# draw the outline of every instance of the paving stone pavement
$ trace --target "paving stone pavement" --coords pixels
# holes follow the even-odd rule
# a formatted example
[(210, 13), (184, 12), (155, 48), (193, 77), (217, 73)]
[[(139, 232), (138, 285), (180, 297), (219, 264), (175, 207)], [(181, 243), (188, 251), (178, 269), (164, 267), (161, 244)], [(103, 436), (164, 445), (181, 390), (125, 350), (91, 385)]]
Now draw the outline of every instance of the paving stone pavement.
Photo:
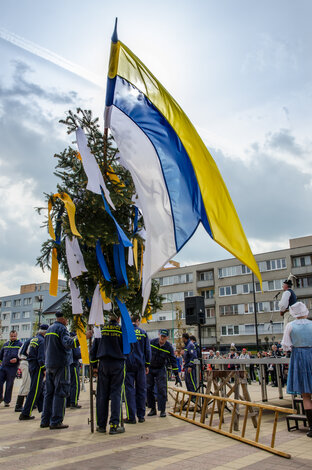
[[(42, 470), (53, 469), (62, 470), (99, 469), (108, 470), (185, 469), (191, 467), (197, 470), (218, 470), (233, 469), (256, 470), (280, 470), (289, 468), (307, 470), (312, 470), (312, 439), (307, 438), (304, 430), (288, 433), (285, 418), (279, 419), (276, 443), (277, 448), (291, 454), (292, 458), (288, 460), (182, 421), (168, 415), (166, 418), (155, 417), (146, 417), (146, 422), (133, 425), (126, 425), (126, 433), (114, 436), (106, 434), (91, 433), (88, 425), (89, 391), (81, 392), (80, 402), (82, 409), (66, 410), (64, 422), (70, 425), (69, 429), (61, 430), (40, 429), (40, 416), (38, 412), (34, 412), (35, 419), (28, 422), (18, 420), (19, 414), (14, 412), (14, 407), (19, 381), (16, 379), (11, 407), (7, 408), (0, 404), (0, 468), (10, 468), (10, 470)], [(267, 412), (263, 417), (261, 432), (262, 442), (268, 441), (271, 433), (273, 416)], [(279, 401), (276, 389), (268, 387), (269, 404), (290, 407), (291, 401), (289, 396)], [(253, 401), (260, 401), (259, 385), (253, 383), (249, 388)], [(254, 431), (251, 425), (247, 429), (247, 435)], [(169, 411), (172, 404), (170, 399), (168, 405)]]

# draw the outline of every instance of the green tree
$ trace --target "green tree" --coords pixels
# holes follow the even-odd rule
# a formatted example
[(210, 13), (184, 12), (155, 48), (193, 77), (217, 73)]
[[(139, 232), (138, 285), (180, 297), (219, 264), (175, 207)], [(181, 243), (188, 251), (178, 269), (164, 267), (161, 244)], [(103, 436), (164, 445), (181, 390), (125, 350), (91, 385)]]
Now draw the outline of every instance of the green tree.
[[(80, 291), (83, 304), (85, 318), (88, 318), (90, 302), (95, 288), (98, 282), (112, 302), (114, 312), (118, 310), (115, 298), (117, 297), (126, 304), (129, 313), (141, 313), (142, 307), (142, 300), (140, 271), (133, 266), (126, 266), (129, 285), (119, 285), (114, 271), (113, 246), (118, 243), (118, 236), (114, 222), (105, 209), (102, 197), (86, 189), (87, 183), (87, 178), (77, 151), (70, 147), (55, 156), (57, 160), (55, 174), (59, 179), (57, 190), (58, 194), (67, 193), (76, 205), (75, 219), (78, 230), (82, 237), (79, 241), (80, 246), (88, 272), (76, 278), (75, 282)], [(66, 119), (59, 121), (67, 126), (67, 133), (71, 134), (81, 127), (84, 131), (88, 141), (88, 145), (98, 164), (111, 197), (116, 209), (113, 214), (126, 235), (132, 242), (136, 237), (139, 247), (144, 246), (144, 241), (140, 235), (140, 229), (144, 227), (144, 222), (142, 216), (138, 216), (138, 230), (133, 236), (133, 230), (135, 215), (135, 210), (132, 199), (135, 194), (135, 188), (130, 173), (118, 163), (118, 151), (112, 137), (101, 133), (97, 118), (93, 119), (91, 111), (79, 109), (75, 113), (68, 111)], [(72, 237), (68, 215), (63, 208), (63, 203), (59, 198), (52, 199), (53, 193), (45, 195), (47, 203), (52, 202), (51, 216), (54, 228), (61, 224), (62, 230), (60, 245), (50, 238), (42, 244), (41, 253), (37, 260), (37, 264), (43, 269), (51, 269), (51, 256), (53, 247), (57, 249), (59, 266), (68, 281), (70, 276), (66, 260), (65, 247), (65, 236)], [(161, 308), (163, 298), (158, 294), (159, 284), (153, 280), (149, 303), (144, 313), (145, 317)], [(97, 261), (95, 247), (99, 239), (111, 277), (111, 282), (106, 281), (102, 275)], [(63, 306), (63, 312), (67, 317), (71, 317), (71, 304), (68, 300)], [(138, 264), (140, 267), (142, 252), (139, 248)], [(48, 228), (48, 217), (44, 221), (44, 226)], [(39, 214), (45, 208), (37, 208)], [(127, 260), (127, 248), (125, 254)]]

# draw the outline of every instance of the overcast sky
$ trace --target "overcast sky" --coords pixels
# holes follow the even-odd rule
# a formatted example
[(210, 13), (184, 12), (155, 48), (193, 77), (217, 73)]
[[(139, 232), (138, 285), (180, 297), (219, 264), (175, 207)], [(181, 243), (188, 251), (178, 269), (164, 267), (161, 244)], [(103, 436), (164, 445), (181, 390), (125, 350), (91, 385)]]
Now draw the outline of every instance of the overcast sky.
[[(0, 32), (0, 296), (17, 293), (20, 285), (49, 279), (49, 273), (42, 273), (35, 265), (42, 241), (49, 236), (40, 226), (41, 219), (33, 209), (43, 204), (43, 192), (55, 192), (56, 180), (53, 175), (54, 153), (61, 151), (71, 142), (64, 126), (57, 123), (66, 111), (80, 106), (91, 109), (102, 119), (110, 42), (115, 16), (119, 18), (118, 33), (120, 38), (150, 69), (178, 102), (192, 121), (214, 158), (226, 183), (252, 249), (256, 253), (288, 247), (289, 238), (310, 235), (312, 220), (311, 202), (312, 190), (312, 117), (311, 28), (312, 2), (308, 0), (218, 0), (168, 0), (148, 1), (58, 0), (47, 2), (32, 0), (1, 0)], [(184, 265), (231, 257), (200, 229), (176, 258)]]

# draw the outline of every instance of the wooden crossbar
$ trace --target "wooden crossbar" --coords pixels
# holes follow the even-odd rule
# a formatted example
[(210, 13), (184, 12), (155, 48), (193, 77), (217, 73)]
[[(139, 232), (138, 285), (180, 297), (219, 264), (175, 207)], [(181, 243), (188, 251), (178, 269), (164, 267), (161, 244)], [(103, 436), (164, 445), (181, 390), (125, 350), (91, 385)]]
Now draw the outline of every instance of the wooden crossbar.
[[(245, 443), (254, 446), (285, 458), (291, 458), (290, 454), (284, 452), (274, 448), (278, 419), (280, 413), (292, 414), (296, 412), (295, 410), (282, 407), (274, 406), (217, 396), (193, 392), (174, 387), (169, 387), (176, 395), (173, 411), (169, 414), (180, 419)], [(259, 442), (263, 409), (274, 412), (274, 419), (270, 446)], [(233, 434), (234, 421), (238, 406), (245, 406), (244, 418), (241, 433), (241, 435)], [(255, 417), (254, 413), (254, 409), (258, 409), (255, 439), (245, 438), (248, 418), (249, 415), (254, 421)], [(224, 414), (227, 402), (233, 403), (229, 431), (222, 429), (224, 425)], [(195, 404), (192, 418), (188, 418), (190, 403), (193, 397), (195, 397)], [(219, 412), (219, 417), (216, 427), (213, 423), (216, 407)], [(200, 418), (196, 421), (197, 411), (200, 411)], [(182, 397), (179, 407), (179, 397), (181, 393)], [(204, 423), (209, 416), (209, 424)], [(185, 406), (187, 403), (187, 408), (185, 413)], [(210, 408), (208, 404), (213, 404)]]

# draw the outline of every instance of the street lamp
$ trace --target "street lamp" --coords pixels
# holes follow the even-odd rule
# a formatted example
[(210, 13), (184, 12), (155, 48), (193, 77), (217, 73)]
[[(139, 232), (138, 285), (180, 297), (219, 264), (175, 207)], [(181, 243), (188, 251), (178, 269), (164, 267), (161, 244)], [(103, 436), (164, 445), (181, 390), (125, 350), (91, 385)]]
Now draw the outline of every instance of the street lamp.
[(254, 313), (255, 319), (255, 326), (256, 340), (257, 352), (259, 352), (259, 342), (258, 331), (257, 312), (257, 306), (255, 294), (255, 284), (254, 273), (252, 273), (253, 292)]
[(39, 328), (41, 323), (42, 305), (43, 299), (43, 295), (39, 295), (35, 297), (36, 301), (39, 302), (39, 308), (38, 312), (39, 320), (39, 326), (38, 324)]

